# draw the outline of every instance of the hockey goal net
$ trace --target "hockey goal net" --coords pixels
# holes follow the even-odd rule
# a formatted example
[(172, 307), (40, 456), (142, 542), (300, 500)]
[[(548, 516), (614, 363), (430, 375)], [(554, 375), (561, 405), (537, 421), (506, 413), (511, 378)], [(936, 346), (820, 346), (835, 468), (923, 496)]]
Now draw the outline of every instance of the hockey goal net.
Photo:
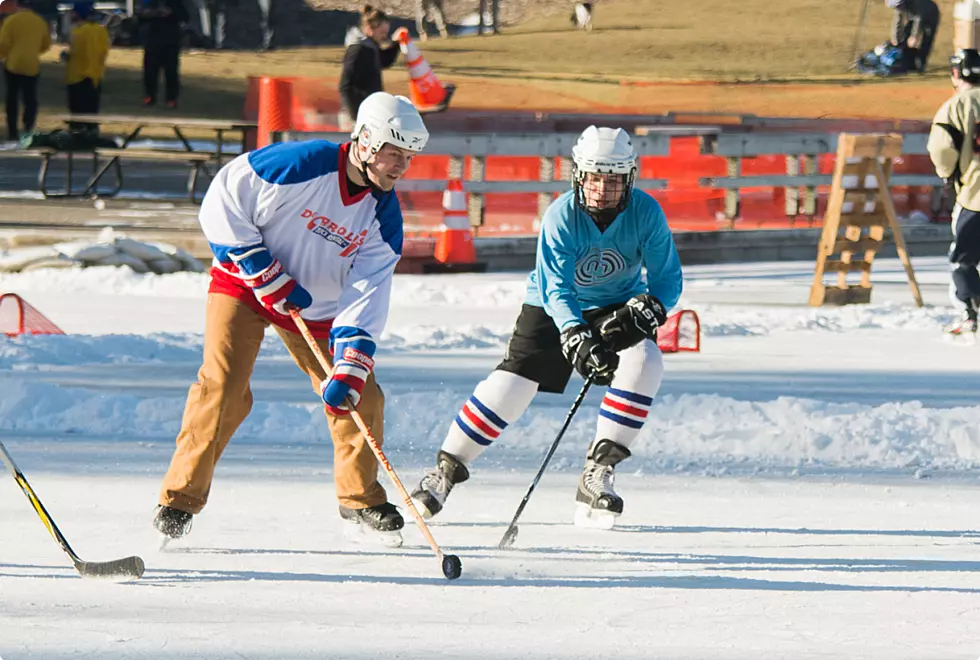
[(1, 294), (0, 299), (0, 333), (11, 337), (26, 334), (52, 334), (63, 335), (63, 331), (54, 324), (35, 308), (16, 294)]
[(692, 310), (682, 310), (668, 317), (667, 322), (658, 329), (657, 343), (662, 352), (666, 353), (683, 352), (700, 352), (700, 323), (697, 314)]

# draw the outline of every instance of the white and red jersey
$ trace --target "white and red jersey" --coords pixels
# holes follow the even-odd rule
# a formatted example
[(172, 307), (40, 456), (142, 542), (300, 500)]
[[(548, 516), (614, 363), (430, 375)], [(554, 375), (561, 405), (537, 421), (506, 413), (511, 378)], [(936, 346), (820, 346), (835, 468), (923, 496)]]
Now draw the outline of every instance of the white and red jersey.
[(331, 326), (357, 328), (376, 338), (380, 336), (387, 319), (393, 271), (402, 251), (403, 219), (395, 192), (383, 193), (366, 190), (350, 195), (345, 169), (350, 143), (339, 145), (325, 141), (314, 141), (276, 144), (237, 157), (220, 170), (202, 202), (199, 222), (215, 256), (210, 291), (236, 296), (276, 325), (296, 331), (290, 318), (268, 310), (259, 304), (230, 255), (252, 246), (265, 246), (271, 256), (281, 262), (283, 270), (311, 294), (313, 303), (300, 313), (317, 336), (325, 336)]

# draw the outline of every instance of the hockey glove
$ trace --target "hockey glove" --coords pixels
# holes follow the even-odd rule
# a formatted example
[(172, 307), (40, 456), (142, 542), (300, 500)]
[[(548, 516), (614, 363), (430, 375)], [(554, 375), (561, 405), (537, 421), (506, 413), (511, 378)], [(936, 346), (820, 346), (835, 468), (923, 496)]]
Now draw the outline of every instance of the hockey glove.
[(667, 321), (666, 311), (658, 299), (647, 294), (641, 294), (631, 299), (620, 309), (596, 322), (596, 326), (603, 341), (617, 353), (633, 346), (646, 338), (656, 342), (658, 328)]
[(376, 344), (368, 333), (355, 327), (343, 326), (333, 328), (330, 333), (330, 350), (334, 358), (334, 370), (331, 378), (321, 382), (321, 395), (327, 409), (332, 415), (341, 416), (349, 413), (348, 396), (356, 408), (360, 400), (366, 381), (374, 366), (373, 356), (376, 349)]
[(618, 355), (593, 336), (592, 328), (584, 323), (565, 330), (561, 335), (561, 348), (565, 357), (585, 379), (592, 375), (594, 384), (604, 386), (610, 384), (619, 365), (619, 359)]
[(308, 291), (285, 272), (280, 261), (272, 257), (264, 245), (260, 244), (229, 251), (229, 256), (238, 269), (243, 282), (251, 289), (261, 304), (269, 310), (287, 316), (290, 308), (303, 309), (312, 305), (312, 298)]

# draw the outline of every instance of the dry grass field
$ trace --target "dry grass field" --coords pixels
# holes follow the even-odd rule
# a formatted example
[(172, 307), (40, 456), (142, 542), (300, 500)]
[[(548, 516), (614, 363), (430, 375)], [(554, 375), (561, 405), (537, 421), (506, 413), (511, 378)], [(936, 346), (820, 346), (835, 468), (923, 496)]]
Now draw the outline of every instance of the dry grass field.
[[(597, 5), (594, 31), (587, 34), (572, 28), (564, 11), (504, 29), (502, 35), (426, 41), (421, 47), (440, 78), (459, 85), (453, 107), (479, 109), (515, 108), (548, 111), (606, 111), (644, 113), (683, 111), (747, 113), (771, 116), (929, 118), (950, 92), (945, 62), (952, 49), (952, 0), (940, 0), (943, 19), (928, 74), (878, 80), (849, 71), (861, 5), (860, 0), (763, 0), (682, 2), (678, 0), (601, 1)], [(186, 53), (182, 60), (184, 88), (179, 113), (190, 116), (240, 117), (248, 76), (277, 75), (337, 78), (343, 51), (340, 47), (282, 49), (264, 53), (236, 51)], [(149, 113), (141, 107), (141, 51), (118, 48), (111, 53), (104, 97), (104, 112)], [(46, 57), (42, 83), (43, 127), (56, 125), (49, 115), (64, 111), (65, 97), (56, 47)], [(873, 1), (860, 47), (866, 50), (887, 37), (892, 13), (880, 1)], [(388, 90), (404, 90), (407, 77), (401, 61), (385, 76)]]

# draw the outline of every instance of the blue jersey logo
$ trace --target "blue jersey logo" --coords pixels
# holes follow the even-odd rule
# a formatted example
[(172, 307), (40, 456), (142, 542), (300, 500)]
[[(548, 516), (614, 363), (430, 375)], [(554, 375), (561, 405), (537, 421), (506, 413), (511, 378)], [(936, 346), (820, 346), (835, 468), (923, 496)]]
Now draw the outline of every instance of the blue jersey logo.
[(584, 258), (577, 262), (575, 270), (575, 284), (579, 287), (589, 287), (601, 285), (615, 276), (627, 267), (624, 258), (616, 250), (593, 248)]

